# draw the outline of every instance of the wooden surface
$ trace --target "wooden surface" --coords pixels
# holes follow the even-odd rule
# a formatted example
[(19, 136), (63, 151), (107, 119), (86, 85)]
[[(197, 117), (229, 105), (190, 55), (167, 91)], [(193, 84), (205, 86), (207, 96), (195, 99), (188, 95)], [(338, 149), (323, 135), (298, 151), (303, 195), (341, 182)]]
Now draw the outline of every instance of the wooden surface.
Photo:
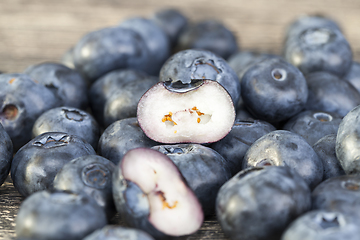
[[(0, 71), (9, 72), (22, 72), (27, 66), (45, 61), (58, 61), (66, 50), (72, 46), (83, 35), (89, 31), (108, 26), (115, 25), (127, 17), (138, 16), (149, 17), (156, 9), (171, 7), (178, 8), (192, 21), (211, 18), (221, 19), (236, 35), (241, 49), (255, 49), (266, 52), (280, 54), (283, 35), (287, 24), (300, 15), (308, 13), (321, 13), (329, 16), (338, 21), (352, 47), (355, 60), (360, 61), (360, 0), (293, 0), (261, 0), (257, 1), (243, 0), (213, 0), (209, 1), (201, 0), (197, 1), (193, 0), (170, 1), (160, 0), (142, 1), (136, 0), (0, 0)], [(0, 187), (0, 239), (15, 239), (14, 227), (16, 214), (22, 199), (13, 187), (10, 178)], [(225, 239), (224, 235), (215, 218), (206, 220), (201, 230), (188, 239)]]

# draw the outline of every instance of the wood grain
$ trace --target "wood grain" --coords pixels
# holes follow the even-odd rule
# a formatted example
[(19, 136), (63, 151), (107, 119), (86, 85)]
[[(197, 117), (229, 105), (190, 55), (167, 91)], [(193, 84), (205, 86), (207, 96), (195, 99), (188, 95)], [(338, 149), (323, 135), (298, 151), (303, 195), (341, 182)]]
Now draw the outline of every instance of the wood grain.
[[(360, 0), (304, 0), (300, 1), (286, 0), (224, 0), (220, 1), (210, 0), (186, 0), (176, 1), (154, 0), (143, 1), (137, 0), (28, 0), (0, 0), (0, 71), (9, 72), (21, 72), (30, 65), (46, 61), (59, 61), (65, 51), (73, 45), (87, 32), (107, 26), (115, 25), (127, 17), (138, 16), (149, 17), (155, 11), (162, 8), (179, 8), (192, 22), (212, 18), (221, 19), (236, 35), (241, 49), (253, 49), (271, 53), (280, 54), (284, 32), (288, 24), (297, 17), (304, 14), (321, 13), (330, 17), (339, 22), (353, 50), (355, 60), (360, 61)], [(13, 186), (9, 177), (6, 182), (0, 187), (0, 239), (15, 239), (15, 217), (22, 199)], [(215, 217), (206, 220), (201, 230), (187, 239), (226, 239)]]

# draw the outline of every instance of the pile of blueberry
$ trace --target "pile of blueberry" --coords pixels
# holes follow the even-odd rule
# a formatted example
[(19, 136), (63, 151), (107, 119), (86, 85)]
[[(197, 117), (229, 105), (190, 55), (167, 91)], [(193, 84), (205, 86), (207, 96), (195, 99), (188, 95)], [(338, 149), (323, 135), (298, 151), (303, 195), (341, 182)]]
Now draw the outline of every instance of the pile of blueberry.
[[(29, 67), (22, 73), (0, 73), (0, 185), (4, 182), (10, 171), (14, 186), (24, 198), (16, 219), (16, 234), (19, 239), (87, 239), (169, 239), (193, 234), (201, 227), (205, 218), (216, 215), (225, 234), (232, 239), (250, 240), (289, 239), (358, 239), (360, 234), (360, 142), (360, 64), (353, 61), (351, 48), (338, 24), (327, 17), (314, 15), (300, 17), (290, 24), (284, 37), (283, 56), (251, 51), (240, 51), (235, 36), (220, 21), (208, 20), (192, 23), (178, 10), (159, 10), (150, 18), (136, 17), (125, 20), (115, 26), (100, 29), (86, 34), (64, 55), (61, 63), (43, 63)], [(109, 221), (118, 213), (127, 226), (109, 225)]]

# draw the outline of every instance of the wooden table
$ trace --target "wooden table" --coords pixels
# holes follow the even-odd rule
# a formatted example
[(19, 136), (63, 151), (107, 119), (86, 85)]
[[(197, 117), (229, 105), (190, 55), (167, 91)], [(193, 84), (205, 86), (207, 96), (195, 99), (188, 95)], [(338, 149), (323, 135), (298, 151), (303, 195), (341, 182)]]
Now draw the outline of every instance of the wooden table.
[[(21, 72), (30, 65), (46, 61), (58, 61), (66, 50), (78, 41), (82, 35), (93, 30), (108, 26), (115, 25), (127, 17), (136, 16), (149, 17), (156, 9), (172, 7), (180, 10), (193, 21), (211, 18), (221, 19), (236, 35), (241, 49), (255, 49), (269, 53), (280, 54), (283, 36), (286, 26), (296, 17), (306, 13), (321, 13), (329, 16), (338, 21), (352, 47), (355, 60), (360, 61), (360, 0), (304, 0), (300, 1), (284, 0), (219, 0), (186, 0), (176, 1), (154, 0), (143, 1), (137, 0), (29, 0), (0, 0), (0, 70), (8, 73)], [(12, 186), (11, 179), (9, 178), (0, 188), (0, 239), (11, 239), (15, 238), (14, 230), (16, 213), (23, 199)], [(226, 239), (215, 217), (206, 220), (200, 231), (188, 239)]]

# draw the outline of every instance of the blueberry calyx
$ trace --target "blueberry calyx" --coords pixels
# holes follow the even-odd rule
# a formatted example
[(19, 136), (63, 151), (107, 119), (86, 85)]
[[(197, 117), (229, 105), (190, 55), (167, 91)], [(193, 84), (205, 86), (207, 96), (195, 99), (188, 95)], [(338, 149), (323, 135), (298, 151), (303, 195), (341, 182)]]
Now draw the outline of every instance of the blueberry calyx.
[(250, 173), (257, 171), (263, 170), (265, 168), (263, 167), (257, 166), (255, 167), (250, 167), (245, 169), (240, 172), (239, 173), (237, 176), (237, 178), (240, 178), (238, 179), (242, 178)]
[(70, 120), (75, 120), (73, 121), (79, 122), (83, 121), (86, 116), (87, 115), (83, 114), (80, 112), (76, 110), (72, 110), (64, 109), (63, 110), (64, 113), (66, 118)]
[(333, 117), (329, 114), (321, 112), (318, 112), (314, 114), (313, 113), (313, 117), (318, 120), (322, 122), (329, 122), (333, 120)]
[(14, 120), (18, 115), (18, 109), (15, 105), (11, 104), (6, 105), (3, 109), (1, 114), (0, 112), (0, 118), (10, 120)]
[(64, 146), (69, 143), (70, 139), (70, 136), (66, 134), (62, 135), (45, 137), (40, 139), (39, 141), (35, 141), (32, 145), (46, 148), (51, 148), (55, 147)]
[(86, 166), (82, 169), (82, 174), (81, 174), (84, 184), (90, 187), (98, 189), (104, 189), (109, 181), (109, 176), (111, 176), (111, 174), (109, 170), (103, 166), (104, 165), (94, 163)]
[(339, 227), (342, 225), (343, 219), (338, 214), (334, 213), (321, 213), (323, 214), (318, 214), (315, 219), (319, 226), (323, 229), (338, 227)]
[(342, 187), (348, 190), (354, 191), (358, 191), (360, 188), (360, 187), (359, 183), (352, 181), (344, 181), (346, 182), (342, 182)]
[(286, 70), (280, 68), (276, 68), (272, 70), (271, 75), (274, 80), (278, 81), (282, 81), (286, 80), (287, 76), (287, 74)]
[(182, 93), (188, 92), (196, 89), (203, 85), (205, 79), (193, 79), (189, 82), (191, 83), (184, 83), (180, 80), (175, 81), (169, 78), (169, 80), (164, 82), (163, 83), (164, 87), (168, 90), (173, 92)]
[(258, 162), (256, 165), (258, 167), (272, 166), (277, 165), (270, 159), (266, 159), (268, 158), (264, 159)]

